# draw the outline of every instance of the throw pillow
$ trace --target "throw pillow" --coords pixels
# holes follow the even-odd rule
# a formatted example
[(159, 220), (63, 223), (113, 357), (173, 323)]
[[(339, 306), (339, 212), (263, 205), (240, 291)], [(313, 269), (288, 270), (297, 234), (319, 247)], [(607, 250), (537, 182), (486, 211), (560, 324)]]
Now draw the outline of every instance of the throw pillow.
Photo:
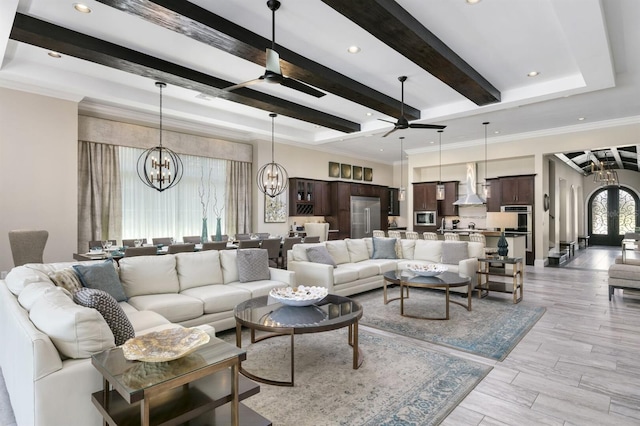
[(307, 248), (306, 253), (308, 258), (310, 262), (317, 263), (332, 265), (335, 269), (337, 267), (336, 263), (330, 254), (325, 246), (319, 245), (321, 246), (316, 246)]
[(270, 280), (270, 273), (268, 261), (268, 252), (264, 249), (239, 249), (237, 252), (237, 264), (239, 280), (242, 283), (261, 280)]
[(396, 244), (397, 242), (395, 238), (389, 238), (373, 237), (373, 252), (372, 259), (397, 259), (395, 248), (396, 250)]
[(83, 288), (83, 286), (78, 275), (73, 268), (65, 268), (49, 274), (50, 278), (56, 286), (64, 288), (72, 294), (79, 290)]
[(80, 264), (73, 266), (79, 277), (84, 287), (102, 290), (105, 291), (115, 298), (118, 302), (127, 300), (124, 290), (111, 259), (99, 264), (85, 265)]
[(464, 241), (445, 241), (442, 245), (442, 264), (452, 264), (456, 265), (462, 260), (469, 258), (468, 251), (468, 242)]
[(115, 345), (119, 346), (123, 344), (129, 339), (135, 337), (135, 332), (131, 323), (116, 299), (106, 292), (101, 290), (84, 288), (74, 293), (73, 298), (74, 302), (82, 306), (95, 309), (100, 313), (108, 325), (112, 332), (115, 340)]

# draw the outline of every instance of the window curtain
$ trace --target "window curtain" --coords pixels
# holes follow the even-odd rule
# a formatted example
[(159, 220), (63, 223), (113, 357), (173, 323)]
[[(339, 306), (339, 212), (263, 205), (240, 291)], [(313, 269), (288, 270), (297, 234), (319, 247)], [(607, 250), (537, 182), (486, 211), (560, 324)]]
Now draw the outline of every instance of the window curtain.
[(252, 206), (252, 163), (227, 160), (227, 165), (228, 175), (226, 185), (226, 232), (230, 237), (240, 233), (248, 233), (252, 232), (251, 228)]
[(82, 253), (88, 251), (88, 241), (113, 239), (120, 240), (122, 232), (122, 193), (120, 175), (118, 147), (111, 145), (79, 141), (78, 148), (78, 252)]

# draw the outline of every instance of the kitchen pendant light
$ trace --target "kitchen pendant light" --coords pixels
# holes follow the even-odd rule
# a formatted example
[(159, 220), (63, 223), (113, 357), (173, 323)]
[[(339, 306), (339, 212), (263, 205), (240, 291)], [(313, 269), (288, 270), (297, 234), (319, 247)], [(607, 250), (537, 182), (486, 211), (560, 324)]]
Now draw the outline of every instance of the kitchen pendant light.
[(489, 199), (491, 196), (491, 189), (490, 184), (487, 180), (487, 126), (491, 123), (489, 122), (483, 122), (485, 135), (485, 160), (484, 175), (483, 194), (485, 199)]
[(166, 87), (166, 83), (162, 82), (156, 82), (155, 84), (159, 89), (160, 93), (159, 110), (159, 145), (148, 149), (143, 152), (138, 159), (137, 164), (137, 169), (138, 175), (144, 184), (160, 192), (173, 187), (178, 184), (182, 177), (183, 173), (183, 165), (181, 160), (177, 153), (168, 148), (163, 147), (162, 142), (163, 129), (162, 128), (163, 121), (162, 108), (162, 89)]
[(269, 197), (273, 198), (283, 193), (287, 189), (288, 183), (288, 174), (285, 168), (281, 165), (275, 162), (274, 157), (274, 120), (277, 114), (271, 112), (269, 115), (272, 121), (271, 132), (271, 162), (264, 165), (259, 169), (256, 178), (256, 183), (260, 191)]
[(405, 201), (406, 197), (406, 189), (403, 185), (403, 179), (404, 181), (403, 172), (403, 163), (404, 159), (403, 142), (404, 137), (399, 137), (401, 144), (401, 148), (400, 152), (401, 152), (400, 158), (401, 162), (400, 185), (398, 196), (398, 200), (401, 201)]
[(439, 179), (436, 188), (436, 199), (439, 200), (444, 200), (445, 198), (445, 186), (442, 181), (442, 177), (441, 170), (442, 166), (441, 153), (441, 143), (443, 130), (438, 130), (439, 136)]

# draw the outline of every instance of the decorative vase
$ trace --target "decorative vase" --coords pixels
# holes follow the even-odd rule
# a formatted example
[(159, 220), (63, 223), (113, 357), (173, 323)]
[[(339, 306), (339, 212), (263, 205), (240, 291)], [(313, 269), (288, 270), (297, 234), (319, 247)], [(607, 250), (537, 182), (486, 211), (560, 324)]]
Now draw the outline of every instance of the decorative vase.
[(203, 216), (202, 223), (201, 242), (204, 243), (208, 241), (208, 233), (207, 218)]
[(221, 219), (219, 216), (216, 220), (216, 228), (215, 241), (220, 241), (222, 240), (221, 227)]

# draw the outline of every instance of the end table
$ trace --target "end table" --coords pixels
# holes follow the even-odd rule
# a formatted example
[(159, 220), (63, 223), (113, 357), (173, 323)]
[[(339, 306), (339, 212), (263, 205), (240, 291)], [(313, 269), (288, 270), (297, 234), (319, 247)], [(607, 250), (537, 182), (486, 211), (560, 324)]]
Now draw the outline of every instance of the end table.
[[(480, 298), (486, 296), (491, 291), (513, 294), (513, 303), (515, 304), (521, 301), (523, 297), (524, 263), (522, 256), (514, 258), (478, 258), (478, 265), (477, 277), (478, 281), (477, 286)], [(501, 272), (491, 270), (490, 264), (499, 264), (504, 266), (511, 265), (511, 272)], [(490, 279), (491, 276), (498, 277), (512, 277), (512, 286), (510, 282), (493, 281)]]

